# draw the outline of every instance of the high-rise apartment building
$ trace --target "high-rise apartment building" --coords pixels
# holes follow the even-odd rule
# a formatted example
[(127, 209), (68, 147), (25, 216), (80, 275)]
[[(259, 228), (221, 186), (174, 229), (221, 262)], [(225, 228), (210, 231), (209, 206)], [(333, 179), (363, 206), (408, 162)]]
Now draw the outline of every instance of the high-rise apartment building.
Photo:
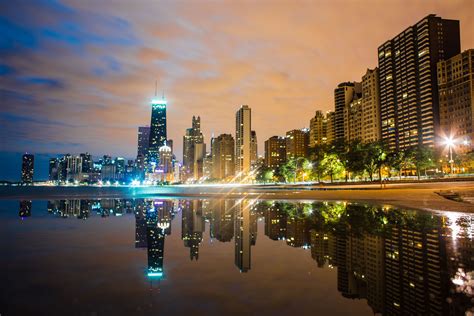
[(305, 128), (306, 129), (297, 129), (286, 132), (286, 160), (294, 159), (300, 157), (307, 157), (308, 153), (309, 141), (309, 129)]
[(361, 84), (356, 82), (345, 82), (339, 84), (337, 88), (334, 91), (335, 101), (334, 134), (334, 139), (344, 139), (344, 112), (346, 108), (350, 106), (350, 104), (354, 99), (355, 94), (361, 93)]
[(236, 114), (236, 136), (235, 157), (236, 167), (235, 169), (236, 173), (241, 173), (242, 176), (248, 174), (251, 169), (251, 108), (247, 105), (242, 105)]
[(202, 178), (204, 174), (204, 160), (206, 153), (206, 148), (205, 143), (201, 142), (199, 143), (195, 143), (194, 146), (194, 160), (193, 175), (193, 179), (198, 180)]
[(404, 149), (412, 146), (421, 145), (433, 146), (439, 126), (439, 102), (437, 84), (437, 62), (451, 58), (460, 52), (460, 40), (459, 21), (443, 19), (434, 15), (428, 15), (416, 24), (409, 27), (392, 39), (387, 41), (378, 48), (378, 54), (380, 93), (381, 138), (386, 141), (392, 149)]
[(380, 100), (379, 77), (379, 71), (377, 67), (374, 70), (368, 69), (366, 73), (362, 78), (362, 97), (361, 101), (362, 115), (362, 127), (361, 140), (366, 143), (380, 140)]
[(457, 152), (466, 152), (474, 149), (474, 81), (474, 49), (470, 49), (447, 60), (439, 62), (437, 66), (440, 109), (440, 122), (441, 128), (438, 143), (444, 145), (445, 139), (454, 139)]
[(233, 177), (235, 173), (235, 145), (234, 138), (229, 134), (222, 134), (213, 140), (211, 152), (212, 154), (213, 167), (212, 178), (217, 179), (225, 179), (229, 177)]
[(326, 113), (327, 125), (326, 133), (327, 141), (328, 144), (332, 143), (335, 139), (335, 112), (331, 111)]
[(34, 155), (26, 153), (22, 157), (22, 165), (21, 178), (21, 182), (26, 183), (31, 183), (33, 182), (34, 170)]
[(156, 98), (151, 101), (152, 108), (150, 130), (149, 139), (148, 156), (147, 154), (148, 161), (146, 161), (150, 164), (155, 163), (157, 166), (159, 162), (159, 148), (162, 147), (167, 139), (167, 121), (166, 114), (167, 102), (163, 95), (162, 99)]
[(286, 162), (286, 138), (278, 136), (273, 136), (265, 141), (265, 161), (264, 163), (266, 167), (276, 170), (277, 169)]
[(328, 124), (327, 117), (322, 113), (324, 112), (317, 110), (315, 116), (310, 120), (310, 124), (309, 147), (316, 147), (314, 146), (327, 143), (327, 130)]
[(184, 179), (194, 177), (195, 152), (195, 144), (202, 143), (204, 142), (204, 138), (200, 128), (201, 124), (200, 116), (197, 117), (193, 116), (192, 121), (192, 127), (187, 129), (185, 135), (183, 138), (183, 157)]
[(251, 147), (250, 145), (251, 150), (250, 154), (251, 156), (251, 168), (254, 169), (255, 169), (257, 165), (258, 155), (258, 149), (256, 132), (253, 129), (251, 132)]
[[(344, 106), (344, 138), (346, 141), (350, 141), (362, 138), (362, 92), (354, 90), (352, 94), (352, 99), (349, 103)], [(360, 86), (360, 83), (355, 83), (355, 86)]]

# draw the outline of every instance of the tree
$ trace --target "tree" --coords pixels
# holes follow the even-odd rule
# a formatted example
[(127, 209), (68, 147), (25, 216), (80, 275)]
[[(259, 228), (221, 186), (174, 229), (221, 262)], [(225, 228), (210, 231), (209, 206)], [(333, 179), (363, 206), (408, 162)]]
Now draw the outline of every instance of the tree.
[(263, 167), (260, 167), (256, 175), (256, 180), (260, 182), (264, 182), (265, 185), (268, 182), (273, 180), (273, 177), (274, 173), (272, 169), (265, 166), (261, 166)]
[(355, 175), (363, 173), (365, 169), (364, 163), (364, 159), (365, 155), (366, 145), (361, 142), (361, 141), (357, 139), (347, 143), (347, 148), (344, 156), (346, 163), (345, 168), (346, 166), (346, 171), (351, 173)]
[(285, 182), (289, 182), (293, 179), (295, 182), (296, 180), (295, 176), (296, 168), (296, 161), (295, 159), (291, 159), (281, 166), (279, 171), (280, 173), (283, 177), (285, 181)]
[(393, 151), (389, 153), (388, 154), (386, 160), (386, 164), (388, 167), (397, 171), (399, 178), (401, 178), (401, 171), (403, 167), (403, 163), (405, 158), (404, 156), (404, 152), (402, 151)]
[(420, 180), (421, 169), (425, 169), (425, 176), (426, 174), (426, 169), (434, 166), (435, 162), (433, 149), (427, 146), (421, 145), (420, 146), (414, 147), (409, 149), (406, 154), (412, 159), (417, 171), (418, 180)]
[(319, 183), (323, 173), (323, 169), (321, 167), (321, 163), (324, 157), (324, 156), (328, 149), (328, 146), (324, 144), (319, 144), (312, 148), (311, 147), (309, 153), (312, 164), (312, 168), (315, 172), (316, 174), (317, 180)]
[(321, 166), (325, 174), (330, 176), (331, 182), (332, 184), (334, 175), (338, 174), (344, 170), (344, 167), (340, 160), (336, 154), (326, 154), (321, 162)]
[(364, 153), (363, 164), (365, 169), (368, 173), (371, 181), (373, 180), (373, 174), (378, 170), (379, 180), (382, 181), (382, 177), (381, 172), (382, 168), (387, 157), (387, 153), (386, 146), (381, 142), (377, 141), (375, 142), (368, 143), (364, 145)]

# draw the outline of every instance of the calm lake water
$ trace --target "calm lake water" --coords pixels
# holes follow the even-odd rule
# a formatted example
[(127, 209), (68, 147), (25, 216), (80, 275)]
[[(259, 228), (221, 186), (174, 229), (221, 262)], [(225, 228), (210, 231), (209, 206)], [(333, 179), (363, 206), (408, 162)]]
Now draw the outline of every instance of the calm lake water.
[(0, 315), (7, 315), (215, 315), (289, 315), (369, 315), (374, 314), (463, 315), (473, 307), (474, 267), (474, 215), (458, 213), (429, 213), (350, 203), (264, 201), (252, 200), (91, 199), (86, 200), (16, 201), (0, 201)]

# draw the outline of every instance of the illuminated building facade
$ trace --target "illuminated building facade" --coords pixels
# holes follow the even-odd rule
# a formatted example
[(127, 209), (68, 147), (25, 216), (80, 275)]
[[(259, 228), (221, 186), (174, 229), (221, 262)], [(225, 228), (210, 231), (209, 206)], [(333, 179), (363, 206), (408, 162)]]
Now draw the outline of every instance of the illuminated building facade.
[(362, 142), (366, 143), (380, 140), (381, 136), (380, 131), (380, 100), (379, 77), (379, 71), (377, 67), (374, 70), (368, 69), (366, 73), (362, 78), (362, 97), (361, 101), (362, 115), (362, 127), (361, 138)]
[(344, 113), (346, 108), (350, 106), (351, 102), (355, 99), (354, 95), (361, 92), (361, 87), (360, 83), (352, 82), (339, 83), (338, 87), (334, 91), (335, 102), (334, 127), (334, 139), (339, 140), (344, 139), (345, 135), (344, 120)]
[(149, 137), (149, 142), (147, 159), (148, 167), (159, 164), (159, 148), (163, 146), (167, 139), (167, 118), (166, 114), (167, 106), (167, 102), (163, 95), (162, 99), (156, 98), (151, 101), (152, 110), (151, 115), (151, 119)]
[(322, 111), (316, 111), (315, 115), (310, 121), (310, 125), (309, 146), (312, 147), (328, 143), (328, 116), (324, 115)]
[(443, 143), (444, 138), (452, 138), (455, 142), (457, 152), (466, 152), (474, 150), (474, 49), (469, 49), (444, 61), (440, 61), (437, 66), (439, 98), (440, 104), (440, 122), (441, 128), (439, 136), (439, 143)]
[[(344, 138), (346, 141), (350, 141), (362, 138), (362, 93), (354, 91), (352, 95), (352, 99), (349, 103), (344, 106), (344, 112), (343, 110), (344, 118)], [(355, 83), (355, 87), (360, 87), (360, 83)]]
[(265, 141), (265, 159), (264, 163), (266, 167), (276, 170), (286, 162), (286, 138), (278, 136), (273, 136), (269, 138), (269, 139)]
[(295, 159), (301, 157), (308, 157), (309, 137), (309, 129), (296, 129), (286, 132), (286, 160)]
[(236, 128), (235, 161), (236, 165), (235, 170), (236, 173), (240, 173), (243, 177), (250, 172), (251, 168), (251, 108), (247, 105), (242, 105), (236, 114)]
[(258, 150), (257, 137), (256, 133), (253, 129), (251, 132), (251, 143), (250, 147), (251, 149), (250, 153), (251, 159), (251, 168), (254, 169), (257, 167), (258, 154)]
[(211, 149), (213, 165), (211, 166), (213, 167), (212, 178), (217, 179), (224, 179), (232, 177), (235, 175), (235, 144), (234, 139), (231, 134), (222, 134), (213, 140)]
[(195, 155), (195, 144), (204, 144), (204, 139), (203, 135), (201, 131), (201, 120), (199, 116), (197, 117), (193, 116), (192, 121), (192, 127), (187, 129), (184, 137), (183, 138), (183, 166), (184, 180), (194, 177)]
[(22, 162), (21, 179), (22, 183), (31, 183), (33, 182), (34, 170), (34, 155), (25, 153), (22, 157)]
[(437, 85), (437, 62), (448, 59), (460, 53), (460, 38), (459, 21), (443, 19), (434, 15), (428, 15), (416, 24), (409, 27), (392, 39), (385, 42), (378, 49), (378, 62), (380, 73), (379, 81), (380, 87), (381, 138), (386, 141), (391, 149), (403, 149), (419, 145), (434, 146), (435, 138), (439, 129), (439, 99)]
[(185, 247), (189, 248), (190, 252), (190, 260), (199, 260), (199, 246), (203, 238), (203, 234), (205, 230), (205, 223), (204, 218), (202, 212), (202, 200), (194, 200), (190, 201), (184, 201), (182, 207), (182, 238)]

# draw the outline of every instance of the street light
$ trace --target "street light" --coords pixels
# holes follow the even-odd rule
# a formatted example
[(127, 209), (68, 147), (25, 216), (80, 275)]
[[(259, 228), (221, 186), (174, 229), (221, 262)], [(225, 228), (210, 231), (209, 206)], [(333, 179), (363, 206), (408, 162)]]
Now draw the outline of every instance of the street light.
[(453, 164), (454, 162), (452, 156), (452, 149), (455, 144), (455, 142), (453, 138), (452, 137), (448, 137), (446, 138), (445, 139), (445, 145), (448, 146), (449, 152), (449, 161), (450, 165), (451, 173), (453, 173)]

